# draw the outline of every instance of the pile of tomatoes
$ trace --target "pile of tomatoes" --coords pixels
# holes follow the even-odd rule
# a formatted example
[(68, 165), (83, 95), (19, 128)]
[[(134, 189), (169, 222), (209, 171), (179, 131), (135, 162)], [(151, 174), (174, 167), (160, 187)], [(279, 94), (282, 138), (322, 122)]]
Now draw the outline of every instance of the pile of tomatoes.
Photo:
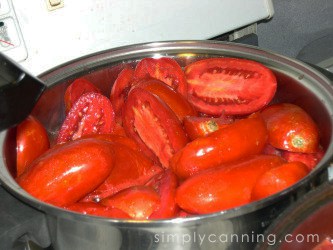
[(68, 86), (64, 96), (64, 104), (66, 108), (66, 117), (60, 129), (54, 146), (50, 147), (47, 133), (38, 120), (31, 116), (17, 127), (17, 183), (37, 199), (62, 208), (87, 214), (114, 218), (143, 219), (160, 219), (211, 213), (233, 208), (267, 197), (292, 185), (307, 175), (316, 165), (323, 155), (317, 126), (310, 116), (299, 106), (289, 103), (271, 104), (277, 88), (277, 79), (270, 69), (255, 61), (235, 58), (213, 58), (198, 60), (182, 68), (173, 58), (145, 58), (139, 61), (134, 69), (125, 65), (112, 86), (111, 93), (105, 95), (94, 84), (83, 78), (77, 79)]

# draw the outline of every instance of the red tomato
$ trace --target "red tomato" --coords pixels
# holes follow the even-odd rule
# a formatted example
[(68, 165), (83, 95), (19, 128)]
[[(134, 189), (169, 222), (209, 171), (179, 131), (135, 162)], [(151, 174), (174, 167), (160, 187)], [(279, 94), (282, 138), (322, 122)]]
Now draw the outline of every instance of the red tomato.
[(199, 173), (185, 180), (178, 188), (176, 194), (176, 203), (184, 210), (189, 213), (202, 214), (216, 212), (244, 205), (250, 202), (252, 189), (258, 177), (268, 170), (286, 162), (281, 157), (270, 155), (255, 155), (232, 164), (225, 165), (217, 168), (207, 170)]
[(65, 120), (60, 129), (57, 140), (57, 143), (62, 143), (80, 138), (82, 135), (93, 134), (98, 134), (111, 133), (115, 126), (114, 112), (110, 100), (104, 96), (98, 93), (91, 92), (82, 95), (74, 105), (66, 117)]
[(110, 99), (114, 109), (117, 119), (117, 120), (121, 122), (122, 113), (122, 109), (127, 98), (128, 93), (131, 87), (134, 71), (133, 69), (129, 67), (125, 67), (119, 74), (113, 85), (111, 90)]
[(320, 149), (315, 153), (298, 153), (286, 151), (282, 151), (282, 157), (288, 161), (288, 162), (292, 162), (297, 161), (304, 163), (308, 168), (310, 170), (314, 169), (319, 162), (321, 160), (325, 153), (323, 150), (324, 149)]
[(184, 128), (188, 136), (191, 140), (197, 139), (197, 138), (206, 136), (220, 129), (225, 127), (229, 124), (233, 122), (232, 118), (229, 119), (223, 118), (201, 117), (191, 116), (187, 116), (189, 117), (185, 117), (183, 122)]
[(111, 172), (104, 182), (96, 189), (91, 193), (86, 196), (83, 201), (98, 201), (102, 199), (112, 195), (124, 189), (132, 186), (143, 185), (150, 179), (155, 175), (162, 171), (161, 167), (154, 165), (152, 161), (140, 152), (132, 149), (123, 144), (117, 143), (112, 143), (111, 146), (113, 147), (115, 154), (115, 160), (114, 167)]
[(312, 153), (317, 152), (319, 144), (319, 131), (316, 124), (312, 119), (303, 109), (296, 105), (287, 103), (278, 104), (272, 105), (264, 109), (261, 113), (267, 125), (269, 137), (269, 143), (276, 148), (282, 149), (293, 152)]
[(121, 210), (130, 215), (131, 218), (139, 220), (148, 219), (151, 214), (157, 209), (160, 203), (160, 199), (158, 194), (151, 188), (146, 186), (134, 186), (136, 187), (131, 187), (121, 191), (114, 195), (107, 198), (101, 200), (101, 204), (111, 207), (117, 208)]
[(30, 163), (39, 156), (48, 150), (50, 145), (48, 137), (46, 130), (42, 124), (38, 120), (32, 116), (28, 116), (26, 119), (17, 126), (16, 138), (16, 142), (17, 162), (17, 176), (21, 175)]
[(75, 203), (64, 207), (65, 209), (84, 214), (99, 216), (103, 217), (114, 218), (129, 219), (131, 218), (128, 214), (121, 210), (116, 208), (107, 207), (97, 203), (91, 202), (77, 202)]
[(186, 144), (188, 140), (180, 122), (173, 111), (159, 98), (147, 91), (140, 88), (134, 88), (129, 94), (127, 101), (124, 108), (123, 118), (124, 126), (127, 135), (135, 140), (140, 146), (143, 152), (149, 157), (158, 162), (159, 161), (165, 168), (169, 168), (169, 161), (172, 156)]
[(262, 199), (279, 192), (293, 185), (308, 174), (309, 170), (306, 165), (300, 162), (289, 162), (291, 163), (286, 163), (276, 167), (268, 170), (259, 177), (252, 191), (252, 201)]
[(165, 83), (170, 86), (178, 92), (184, 96), (186, 96), (187, 92), (187, 85), (183, 71), (179, 64), (173, 59), (165, 57), (157, 59), (151, 58), (145, 58), (140, 61), (137, 65), (135, 69), (134, 77), (136, 81), (147, 78), (155, 78)]
[(188, 144), (173, 156), (170, 162), (170, 167), (179, 178), (184, 179), (196, 173), (205, 169), (217, 167), (221, 164), (237, 160), (244, 157), (261, 153), (267, 141), (267, 132), (265, 124), (259, 113), (248, 118), (237, 121), (224, 128), (216, 131), (205, 137), (198, 138)]
[(79, 78), (72, 82), (67, 88), (64, 97), (66, 112), (67, 114), (71, 108), (74, 104), (79, 98), (81, 96), (86, 93), (91, 92), (101, 93), (101, 91), (94, 85), (89, 81), (83, 78)]
[(36, 198), (53, 205), (64, 206), (71, 204), (79, 200), (99, 186), (109, 175), (114, 165), (114, 152), (109, 142), (93, 139), (81, 139), (83, 140), (72, 141), (52, 148), (33, 162), (22, 175), (17, 178), (18, 184), (26, 191)]
[(238, 115), (249, 114), (257, 111), (269, 103), (273, 97), (276, 91), (277, 85), (276, 79), (271, 70), (259, 63), (249, 60), (234, 58), (211, 58), (198, 61), (188, 65), (185, 69), (185, 76), (188, 83), (188, 99), (199, 111), (213, 115), (220, 115), (224, 113), (228, 115)]
[(158, 209), (151, 214), (150, 219), (157, 219), (170, 218), (175, 217), (177, 212), (178, 212), (178, 208), (175, 202), (175, 197), (176, 189), (178, 185), (178, 181), (176, 176), (171, 170), (167, 170), (154, 176), (146, 185), (154, 188), (160, 196), (161, 203)]
[(189, 116), (196, 116), (197, 113), (193, 106), (189, 103), (185, 97), (180, 94), (170, 87), (161, 81), (152, 78), (150, 79), (146, 79), (139, 82), (135, 87), (138, 88), (138, 87), (148, 91), (154, 94), (160, 98), (170, 107), (172, 111), (174, 111), (180, 121), (183, 121), (184, 117)]

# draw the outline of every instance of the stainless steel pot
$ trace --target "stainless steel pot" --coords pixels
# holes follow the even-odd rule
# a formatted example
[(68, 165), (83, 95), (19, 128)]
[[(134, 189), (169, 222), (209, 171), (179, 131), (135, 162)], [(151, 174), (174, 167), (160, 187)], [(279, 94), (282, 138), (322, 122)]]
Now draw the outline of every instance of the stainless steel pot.
[(12, 177), (11, 170), (14, 166), (12, 162), (15, 156), (13, 152), (13, 136), (7, 131), (0, 134), (0, 142), (3, 148), (0, 161), (0, 178), (3, 185), (19, 199), (44, 212), (53, 248), (58, 249), (192, 249), (252, 249), (256, 244), (255, 235), (263, 233), (264, 229), (288, 206), (301, 196), (314, 187), (327, 180), (327, 168), (332, 160), (333, 150), (332, 136), (333, 126), (333, 91), (327, 78), (314, 69), (300, 62), (254, 47), (229, 43), (206, 41), (175, 41), (143, 44), (112, 49), (77, 59), (51, 70), (40, 76), (47, 84), (48, 88), (34, 108), (33, 113), (45, 126), (49, 132), (50, 138), (54, 137), (65, 116), (63, 101), (65, 89), (73, 79), (83, 76), (95, 83), (105, 94), (109, 94), (112, 84), (125, 64), (134, 64), (139, 60), (146, 57), (168, 56), (175, 58), (183, 66), (195, 60), (202, 58), (224, 56), (246, 58), (260, 62), (272, 69), (278, 78), (278, 90), (274, 101), (281, 102), (291, 102), (301, 106), (314, 118), (320, 129), (322, 139), (321, 143), (326, 150), (326, 154), (314, 170), (304, 179), (292, 187), (266, 199), (244, 206), (212, 214), (186, 218), (178, 218), (166, 220), (146, 221), (116, 220), (83, 215), (61, 209), (39, 201), (32, 197), (19, 187)]

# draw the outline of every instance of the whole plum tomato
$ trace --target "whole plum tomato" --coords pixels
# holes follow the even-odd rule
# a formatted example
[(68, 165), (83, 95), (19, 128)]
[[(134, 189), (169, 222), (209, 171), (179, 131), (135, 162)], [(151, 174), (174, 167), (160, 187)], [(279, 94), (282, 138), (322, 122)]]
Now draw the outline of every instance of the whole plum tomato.
[(36, 198), (48, 203), (59, 206), (65, 206), (74, 203), (98, 187), (110, 174), (114, 166), (114, 151), (109, 142), (93, 139), (82, 139), (58, 145), (52, 148), (30, 164), (24, 173), (17, 178), (18, 184), (26, 191)]
[(66, 111), (67, 114), (71, 108), (74, 104), (80, 97), (81, 96), (86, 93), (91, 92), (101, 93), (101, 91), (93, 84), (89, 81), (83, 78), (79, 78), (75, 80), (67, 87), (67, 88), (65, 92), (64, 99)]
[(244, 157), (261, 153), (267, 141), (267, 132), (265, 124), (260, 114), (254, 114), (249, 117), (239, 120), (204, 137), (198, 138), (189, 143), (172, 157), (170, 161), (170, 166), (179, 179), (184, 179), (203, 170), (216, 167), (221, 164), (237, 160)]
[(161, 203), (158, 209), (153, 212), (150, 216), (149, 219), (155, 219), (170, 218), (175, 217), (178, 211), (178, 207), (176, 204), (175, 199), (176, 189), (178, 185), (178, 181), (176, 175), (169, 169), (159, 174), (154, 176), (146, 185), (152, 187), (156, 190), (160, 197)]
[(293, 152), (310, 153), (314, 153), (318, 151), (319, 141), (319, 131), (314, 121), (303, 109), (296, 105), (289, 103), (281, 103), (272, 105), (264, 109), (261, 113), (267, 125), (269, 137), (268, 142), (273, 146), (277, 148)]
[(183, 121), (184, 128), (188, 136), (191, 140), (197, 139), (197, 138), (206, 136), (218, 130), (227, 126), (232, 123), (234, 119), (230, 117), (220, 117), (216, 118), (212, 117), (186, 116)]
[(289, 162), (291, 162), (298, 161), (304, 163), (308, 168), (310, 170), (314, 169), (319, 162), (321, 160), (325, 153), (323, 149), (321, 148), (319, 148), (317, 152), (313, 153), (300, 153), (292, 152), (281, 150), (282, 152), (281, 156)]
[(275, 76), (272, 71), (260, 63), (250, 60), (234, 58), (212, 58), (208, 59), (200, 60), (186, 66), (185, 71), (185, 76), (188, 83), (188, 101), (193, 104), (198, 111), (208, 114), (215, 115), (220, 115), (224, 113), (227, 115), (240, 115), (249, 114), (257, 111), (269, 103), (275, 94), (277, 86), (277, 82)]
[(110, 99), (114, 109), (116, 117), (116, 120), (121, 123), (122, 119), (122, 110), (128, 94), (132, 85), (132, 81), (134, 73), (134, 71), (131, 67), (127, 66), (119, 73), (112, 87), (110, 95)]
[(67, 115), (60, 129), (58, 134), (57, 143), (62, 143), (80, 138), (82, 135), (93, 134), (98, 134), (111, 133), (115, 126), (115, 116), (113, 108), (110, 100), (101, 94), (92, 92), (88, 92), (90, 93), (83, 94), (75, 103)]
[(149, 78), (155, 78), (165, 83), (184, 96), (186, 96), (187, 92), (187, 83), (185, 79), (184, 73), (182, 69), (175, 59), (164, 57), (162, 58), (145, 58), (140, 61), (137, 65), (135, 69), (134, 76), (135, 81), (138, 81), (142, 79)]
[(272, 168), (285, 163), (284, 159), (280, 157), (272, 155), (255, 155), (229, 164), (223, 165), (217, 168), (206, 170), (186, 179), (178, 188), (176, 194), (176, 203), (184, 210), (189, 213), (198, 214), (203, 214), (216, 212), (247, 204), (251, 201), (251, 195), (253, 187), (258, 179), (263, 173)]
[(140, 146), (143, 152), (149, 157), (155, 161), (161, 163), (163, 167), (168, 168), (170, 158), (179, 150), (187, 144), (188, 140), (181, 123), (173, 111), (158, 97), (150, 92), (140, 88), (135, 88), (130, 91), (124, 108), (123, 117), (123, 124), (127, 135), (135, 140)]
[(17, 172), (16, 176), (21, 175), (30, 163), (39, 156), (45, 152), (49, 149), (50, 144), (46, 129), (44, 127), (37, 119), (30, 115), (22, 122), (17, 126), (16, 132), (16, 136), (17, 168)]
[(102, 184), (91, 193), (86, 196), (82, 201), (98, 201), (102, 199), (112, 195), (124, 189), (132, 186), (143, 185), (155, 175), (161, 172), (162, 168), (156, 165), (147, 157), (140, 152), (132, 149), (123, 144), (119, 143), (112, 143), (110, 146), (114, 149), (115, 155), (115, 160), (114, 167), (110, 174)]
[(72, 204), (65, 207), (63, 208), (65, 209), (84, 214), (112, 218), (116, 218), (127, 219), (131, 218), (128, 214), (121, 210), (120, 209), (108, 207), (94, 202), (77, 202)]
[(269, 196), (279, 192), (293, 185), (304, 177), (310, 172), (306, 165), (300, 162), (289, 162), (291, 163), (286, 163), (276, 167), (268, 170), (259, 177), (252, 191), (252, 199), (253, 201), (265, 198)]
[(101, 200), (101, 204), (111, 207), (120, 209), (129, 215), (133, 219), (141, 220), (144, 219), (148, 219), (151, 214), (157, 209), (159, 208), (160, 198), (156, 191), (150, 187), (144, 186), (135, 186), (123, 190), (114, 195)]
[(150, 92), (154, 94), (163, 100), (171, 109), (177, 116), (181, 123), (186, 116), (194, 116), (198, 115), (195, 109), (187, 100), (184, 96), (177, 92), (169, 86), (163, 82), (153, 78), (145, 79), (140, 81), (135, 87), (137, 88), (141, 88)]

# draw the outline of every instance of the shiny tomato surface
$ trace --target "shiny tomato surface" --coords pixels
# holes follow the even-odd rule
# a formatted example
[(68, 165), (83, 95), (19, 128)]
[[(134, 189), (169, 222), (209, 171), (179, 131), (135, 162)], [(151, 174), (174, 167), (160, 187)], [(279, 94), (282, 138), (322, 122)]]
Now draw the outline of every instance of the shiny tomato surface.
[(34, 161), (26, 170), (24, 173), (17, 178), (18, 184), (26, 191), (36, 198), (48, 203), (59, 206), (65, 206), (73, 203), (84, 197), (84, 196), (98, 187), (109, 175), (113, 169), (115, 160), (114, 156), (114, 152), (109, 142), (93, 139), (83, 139), (70, 142), (54, 147)]
[(224, 113), (228, 115), (240, 115), (249, 114), (257, 111), (269, 103), (274, 96), (277, 86), (277, 82), (275, 76), (271, 70), (259, 63), (250, 60), (234, 58), (212, 58), (197, 61), (185, 67), (185, 76), (188, 83), (188, 100), (200, 111), (208, 114), (217, 115)]
[(188, 139), (179, 120), (175, 114), (160, 98), (146, 90), (139, 88), (134, 88), (129, 94), (127, 101), (124, 108), (123, 119), (124, 127), (127, 135), (135, 140), (140, 146), (143, 152), (149, 157), (156, 161), (161, 163), (163, 167), (168, 168), (170, 158), (188, 142)]
[(265, 124), (261, 116), (256, 114), (251, 117), (239, 120), (231, 124), (226, 127), (216, 131), (205, 137), (198, 138), (189, 143), (172, 157), (170, 163), (170, 167), (179, 178), (184, 179), (203, 170), (216, 167), (221, 164), (237, 160), (247, 156), (261, 153), (267, 141), (267, 132)]
[(16, 145), (17, 161), (16, 159), (17, 165), (17, 171), (16, 176), (21, 175), (30, 163), (39, 156), (45, 152), (49, 149), (50, 144), (46, 129), (44, 127), (37, 119), (32, 116), (28, 116), (26, 119), (17, 126), (16, 135)]
[(280, 157), (271, 155), (255, 155), (232, 164), (224, 165), (217, 168), (207, 170), (199, 173), (185, 180), (178, 188), (176, 194), (176, 202), (181, 208), (187, 212), (195, 214), (203, 214), (216, 212), (244, 205), (251, 201), (251, 197), (252, 189), (258, 179), (263, 173), (272, 168), (285, 163), (284, 159)]
[(279, 192), (291, 186), (300, 180), (308, 174), (309, 170), (305, 164), (300, 162), (289, 162), (291, 163), (286, 163), (274, 168), (270, 169), (260, 176), (257, 181), (252, 191), (252, 200), (257, 200), (262, 199)]
[(75, 80), (67, 87), (67, 88), (65, 92), (64, 99), (64, 100), (66, 112), (67, 114), (71, 108), (74, 104), (80, 97), (81, 96), (86, 93), (91, 92), (101, 93), (101, 91), (93, 84), (89, 81), (83, 78), (79, 78)]
[(140, 61), (137, 65), (135, 69), (134, 77), (136, 81), (147, 78), (155, 78), (165, 83), (181, 94), (186, 96), (187, 92), (187, 83), (185, 79), (184, 72), (180, 66), (175, 60), (171, 58), (164, 57), (159, 59), (151, 58), (145, 58)]
[(139, 151), (132, 149), (123, 144), (117, 143), (113, 143), (110, 145), (114, 149), (115, 155), (115, 159), (114, 167), (110, 174), (102, 184), (96, 189), (85, 197), (83, 201), (98, 201), (102, 199), (112, 195), (124, 189), (132, 186), (143, 185), (155, 175), (161, 172), (162, 168), (155, 165), (152, 161)]
[(282, 149), (293, 152), (310, 153), (314, 153), (318, 151), (319, 143), (319, 129), (313, 120), (303, 109), (296, 105), (288, 103), (281, 103), (272, 105), (264, 109), (261, 113), (267, 125), (269, 137), (269, 143), (276, 148)]
[(121, 210), (120, 209), (108, 207), (94, 202), (77, 202), (72, 204), (65, 207), (64, 206), (65, 209), (84, 214), (98, 216), (110, 218), (126, 219), (130, 219), (131, 218), (128, 214)]
[(62, 143), (80, 138), (82, 135), (93, 134), (98, 134), (111, 133), (115, 126), (115, 116), (113, 108), (109, 99), (101, 94), (97, 93), (90, 92), (82, 95), (77, 101), (67, 115), (60, 129), (57, 140), (57, 143)]
[(148, 79), (142, 80), (136, 85), (136, 88), (141, 88), (150, 92), (157, 96), (165, 102), (177, 116), (180, 121), (182, 122), (186, 116), (196, 116), (197, 112), (192, 105), (188, 102), (186, 98), (166, 84), (156, 79), (150, 78), (152, 79)]
[(151, 214), (157, 209), (159, 208), (160, 198), (156, 191), (150, 187), (144, 186), (135, 186), (123, 190), (114, 195), (104, 199), (101, 202), (103, 205), (119, 209), (123, 211), (129, 215), (133, 219), (141, 220), (144, 219), (148, 219)]

